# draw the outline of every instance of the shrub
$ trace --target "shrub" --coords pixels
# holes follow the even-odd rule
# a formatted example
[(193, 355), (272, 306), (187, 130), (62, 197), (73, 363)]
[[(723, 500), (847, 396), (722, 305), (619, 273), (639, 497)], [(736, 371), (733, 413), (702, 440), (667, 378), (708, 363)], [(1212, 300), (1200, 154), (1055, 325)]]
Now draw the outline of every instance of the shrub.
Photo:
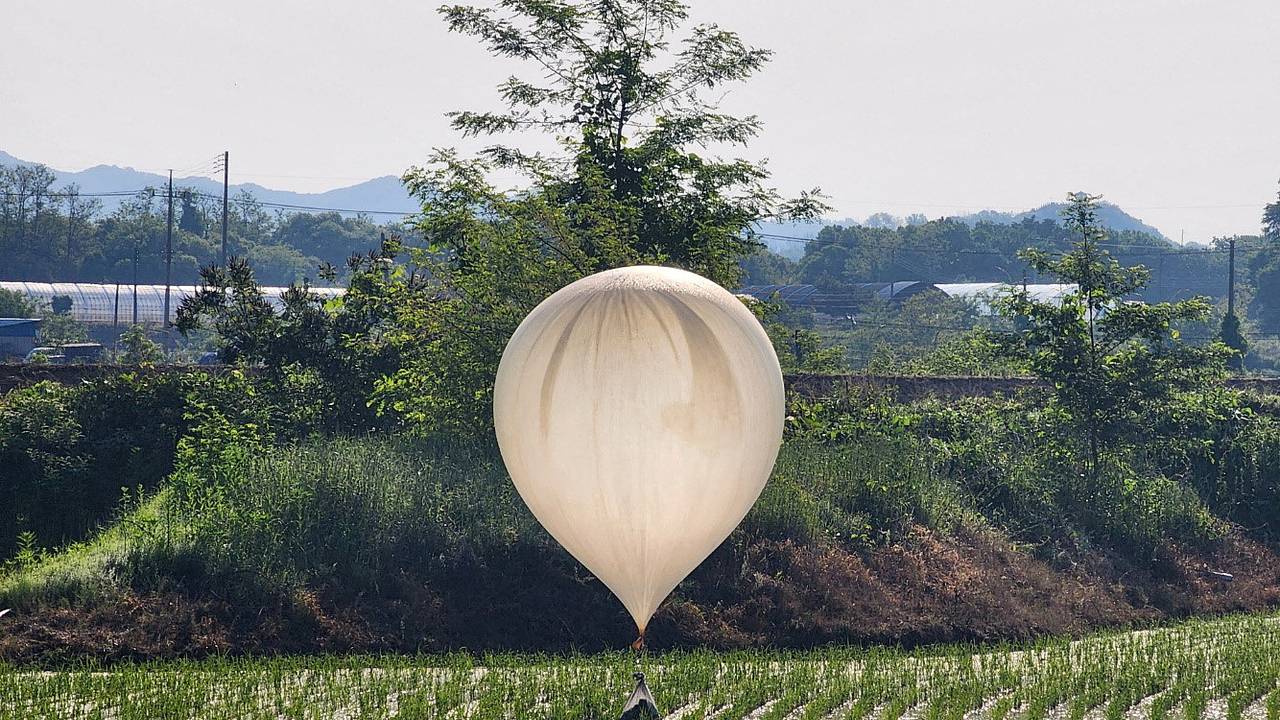
[(50, 547), (83, 537), (108, 516), (125, 486), (155, 487), (171, 470), (174, 449), (182, 424), (182, 382), (174, 376), (122, 374), (71, 386), (45, 382), (12, 392), (0, 400), (0, 491), (7, 500), (0, 515), (0, 558), (10, 555), (19, 532), (32, 532), (41, 546)]
[(425, 572), (463, 553), (490, 552), (542, 535), (508, 480), (493, 448), (482, 444), (439, 439), (383, 441), (339, 438), (324, 442), (270, 449), (228, 444), (216, 457), (193, 456), (174, 474), (171, 523), (184, 533), (184, 544), (197, 550), (217, 576), (251, 576), (270, 587), (284, 588), (334, 579), (358, 588), (372, 585), (382, 576), (410, 568)]
[(325, 402), (306, 373), (284, 372), (268, 378), (254, 378), (240, 371), (215, 374), (121, 373), (70, 385), (44, 382), (10, 392), (0, 400), (0, 496), (7, 499), (0, 507), (0, 560), (11, 555), (19, 532), (33, 532), (40, 547), (50, 548), (83, 538), (112, 514), (124, 488), (152, 491), (174, 470), (176, 457), (186, 457), (188, 466), (206, 465), (228, 448), (264, 448), (273, 443), (303, 437), (333, 424)]

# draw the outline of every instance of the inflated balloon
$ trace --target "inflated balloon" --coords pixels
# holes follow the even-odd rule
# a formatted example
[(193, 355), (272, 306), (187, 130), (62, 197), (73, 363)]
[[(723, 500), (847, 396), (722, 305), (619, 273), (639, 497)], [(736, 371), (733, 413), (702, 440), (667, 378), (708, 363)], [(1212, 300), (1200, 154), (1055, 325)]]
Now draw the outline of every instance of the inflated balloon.
[(763, 489), (778, 453), (784, 424), (784, 384), (774, 349), (759, 322), (736, 297), (709, 280), (679, 269), (639, 266), (601, 272), (568, 285), (539, 304), (520, 325), (505, 349), (495, 381), (494, 409), (497, 438), (506, 466), (522, 498), (548, 532), (614, 592), (632, 615), (642, 635), (658, 604), (736, 528)]

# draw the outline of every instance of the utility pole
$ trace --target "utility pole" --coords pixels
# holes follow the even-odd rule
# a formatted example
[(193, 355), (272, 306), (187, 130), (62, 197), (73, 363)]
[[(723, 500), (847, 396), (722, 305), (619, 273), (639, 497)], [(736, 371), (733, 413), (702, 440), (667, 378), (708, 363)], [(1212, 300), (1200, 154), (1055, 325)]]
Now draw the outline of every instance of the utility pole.
[(170, 289), (171, 283), (172, 243), (174, 213), (173, 202), (174, 198), (173, 191), (173, 172), (171, 168), (169, 171), (167, 223), (165, 256), (166, 278), (164, 300), (164, 312), (163, 327), (168, 328), (170, 324)]
[(224, 187), (222, 215), (222, 233), (221, 256), (220, 264), (225, 267), (227, 263), (227, 253), (228, 243), (227, 239), (228, 227), (228, 203), (229, 151), (224, 151), (223, 157)]
[[(132, 309), (132, 325), (138, 325), (138, 270), (140, 246), (139, 238), (136, 230), (135, 232), (133, 246)], [(145, 191), (147, 198), (146, 215), (149, 217), (151, 213), (151, 202), (154, 198), (154, 187), (148, 187)], [(145, 227), (140, 231), (145, 234)]]
[(67, 229), (66, 246), (66, 259), (69, 268), (71, 261), (73, 232), (76, 215), (75, 207), (76, 203), (76, 194), (68, 192), (67, 196), (68, 204)]
[(1235, 270), (1235, 242), (1236, 238), (1234, 236), (1229, 239), (1229, 271), (1228, 294), (1228, 306), (1227, 313), (1230, 317), (1235, 315), (1234, 305)]
[(133, 266), (132, 289), (133, 304), (132, 305), (132, 325), (138, 324), (138, 298), (137, 300), (138, 285), (137, 278), (138, 270), (139, 250), (137, 242), (135, 238), (133, 249)]

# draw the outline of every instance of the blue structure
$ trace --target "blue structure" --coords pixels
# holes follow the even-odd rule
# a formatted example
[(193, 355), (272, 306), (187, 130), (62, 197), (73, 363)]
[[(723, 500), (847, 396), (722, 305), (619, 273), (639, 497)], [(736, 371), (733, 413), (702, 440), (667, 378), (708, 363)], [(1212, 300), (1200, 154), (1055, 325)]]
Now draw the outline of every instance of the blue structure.
[(35, 346), (40, 323), (40, 319), (20, 318), (0, 318), (0, 360), (13, 357), (22, 358)]

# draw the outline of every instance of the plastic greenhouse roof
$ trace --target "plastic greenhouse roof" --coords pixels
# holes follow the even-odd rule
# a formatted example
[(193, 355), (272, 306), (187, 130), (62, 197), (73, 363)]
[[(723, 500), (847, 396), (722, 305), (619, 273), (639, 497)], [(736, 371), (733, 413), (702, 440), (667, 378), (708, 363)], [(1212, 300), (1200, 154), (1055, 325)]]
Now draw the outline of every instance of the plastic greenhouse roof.
[[(55, 296), (68, 296), (72, 299), (71, 314), (74, 319), (87, 323), (104, 324), (132, 322), (135, 286), (126, 284), (48, 283), (0, 281), (0, 289), (19, 292), (44, 305), (50, 304)], [(165, 286), (138, 284), (136, 288), (138, 323), (162, 324), (164, 320), (164, 302)], [(181, 301), (195, 293), (197, 287), (190, 285), (171, 285), (170, 290), (169, 322), (175, 321)], [(280, 297), (289, 287), (265, 286), (260, 288), (268, 301), (278, 308), (281, 304)], [(311, 292), (324, 297), (336, 297), (344, 292), (339, 288), (311, 288)]]
[[(990, 312), (992, 302), (1001, 295), (1023, 287), (1019, 284), (992, 282), (982, 283), (951, 283), (935, 284), (936, 288), (951, 297), (965, 298), (974, 300), (984, 312)], [(1026, 284), (1026, 289), (1031, 299), (1041, 302), (1060, 302), (1065, 295), (1076, 290), (1076, 284), (1042, 283), (1040, 284)]]

